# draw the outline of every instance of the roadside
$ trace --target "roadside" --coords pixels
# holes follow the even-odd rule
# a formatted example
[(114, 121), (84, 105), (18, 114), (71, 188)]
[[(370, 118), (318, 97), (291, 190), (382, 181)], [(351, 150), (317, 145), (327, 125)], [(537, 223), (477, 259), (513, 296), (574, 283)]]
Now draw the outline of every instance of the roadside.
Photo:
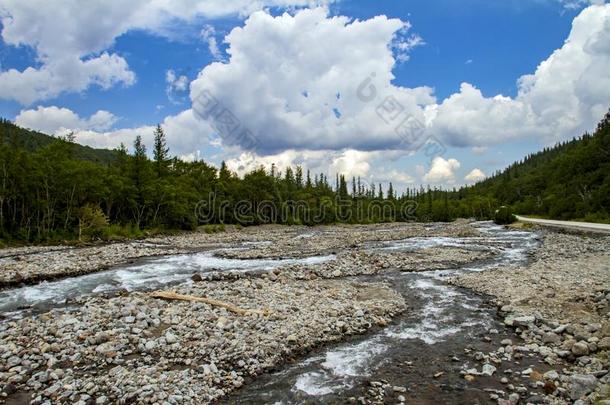
[(610, 224), (596, 223), (572, 221), (563, 221), (544, 219), (524, 217), (522, 216), (516, 216), (519, 221), (535, 224), (547, 227), (562, 228), (572, 230), (592, 232), (597, 232), (606, 234), (610, 234)]

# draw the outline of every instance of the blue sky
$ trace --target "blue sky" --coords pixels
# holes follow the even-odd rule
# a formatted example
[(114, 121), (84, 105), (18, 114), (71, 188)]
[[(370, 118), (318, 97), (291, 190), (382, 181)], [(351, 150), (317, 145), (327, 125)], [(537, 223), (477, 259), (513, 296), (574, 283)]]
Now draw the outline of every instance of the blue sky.
[[(19, 0), (8, 0), (0, 8), (3, 26), (0, 48), (0, 115), (32, 128), (55, 134), (75, 131), (79, 142), (101, 147), (114, 147), (119, 142), (131, 143), (138, 132), (147, 137), (151, 126), (163, 122), (175, 153), (186, 158), (199, 157), (217, 164), (224, 158), (240, 174), (259, 164), (302, 164), (316, 171), (345, 172), (376, 182), (393, 182), (400, 188), (428, 183), (451, 187), (477, 180), (542, 147), (593, 128), (600, 111), (609, 107), (610, 88), (582, 84), (583, 72), (604, 84), (609, 74), (598, 67), (608, 61), (605, 48), (587, 46), (610, 38), (609, 5), (603, 2), (546, 0), (484, 1), (480, 0), (376, 1), (338, 1), (325, 3), (326, 11), (306, 16), (306, 8), (318, 5), (302, 1), (267, 1), (263, 13), (241, 2), (183, 0), (182, 10), (154, 10), (143, 0), (121, 14), (116, 23), (96, 21), (95, 15), (120, 13), (120, 2), (92, 3), (89, 11), (70, 1), (53, 0), (37, 7), (19, 6)], [(372, 119), (371, 106), (355, 105), (351, 92), (367, 74), (356, 66), (372, 64), (377, 58), (380, 82), (375, 84), (404, 105), (407, 112), (426, 124), (426, 135), (443, 144), (443, 154), (433, 157), (400, 143), (383, 122)], [(191, 99), (196, 88), (214, 88), (216, 98), (236, 115), (265, 145), (256, 151), (226, 139), (200, 117), (192, 117)], [(75, 7), (73, 21), (60, 22), (52, 9)], [(341, 96), (335, 102), (330, 97), (333, 73), (339, 72), (337, 88)], [(536, 68), (556, 51), (560, 51), (547, 72)], [(584, 39), (570, 36), (577, 21), (585, 28)], [(567, 122), (558, 122), (561, 111), (578, 110)], [(310, 82), (312, 95), (306, 101), (297, 97)], [(531, 88), (517, 83), (524, 74), (533, 76)], [(587, 60), (566, 70), (564, 60)], [(557, 108), (548, 99), (572, 100)], [(79, 62), (96, 61), (94, 68), (83, 68)], [(42, 26), (38, 35), (27, 28), (33, 24)], [(227, 50), (246, 56), (233, 61)], [(278, 99), (283, 100), (285, 111), (276, 112)], [(356, 19), (365, 24), (354, 34)], [(331, 21), (336, 16), (348, 17), (341, 23)], [(315, 117), (323, 116), (324, 123), (317, 127)], [(238, 26), (242, 32), (226, 38)], [(23, 72), (28, 68), (37, 70), (30, 76)], [(320, 24), (328, 26), (324, 32), (317, 30)], [(417, 88), (418, 97), (407, 96)], [(506, 96), (504, 101), (493, 98), (498, 95)], [(559, 90), (552, 78), (561, 81)], [(375, 16), (388, 16), (381, 22)]]

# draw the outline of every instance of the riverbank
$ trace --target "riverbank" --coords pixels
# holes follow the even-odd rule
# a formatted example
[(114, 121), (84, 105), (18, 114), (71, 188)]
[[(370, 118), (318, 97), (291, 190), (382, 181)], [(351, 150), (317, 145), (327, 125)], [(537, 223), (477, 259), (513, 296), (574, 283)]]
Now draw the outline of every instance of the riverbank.
[(608, 397), (610, 360), (608, 356), (610, 347), (610, 239), (606, 237), (592, 237), (584, 235), (572, 235), (543, 230), (541, 247), (534, 252), (530, 265), (514, 268), (510, 267), (477, 274), (467, 274), (453, 279), (452, 283), (491, 296), (497, 305), (506, 325), (513, 327), (525, 343), (518, 345), (506, 344), (481, 358), (481, 362), (489, 361), (490, 356), (510, 362), (518, 361), (514, 354), (528, 355), (535, 354), (542, 358), (545, 364), (528, 370), (531, 384), (544, 386), (547, 393), (546, 401), (553, 403), (573, 403), (587, 404)]

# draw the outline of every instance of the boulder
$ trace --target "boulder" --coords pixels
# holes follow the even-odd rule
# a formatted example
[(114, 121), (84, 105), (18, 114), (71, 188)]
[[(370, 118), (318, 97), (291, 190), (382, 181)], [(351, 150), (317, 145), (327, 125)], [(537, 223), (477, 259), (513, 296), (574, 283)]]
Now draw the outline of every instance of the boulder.
[(576, 400), (592, 392), (596, 389), (598, 382), (597, 378), (592, 375), (575, 374), (570, 377), (571, 389), (570, 394), (571, 400)]

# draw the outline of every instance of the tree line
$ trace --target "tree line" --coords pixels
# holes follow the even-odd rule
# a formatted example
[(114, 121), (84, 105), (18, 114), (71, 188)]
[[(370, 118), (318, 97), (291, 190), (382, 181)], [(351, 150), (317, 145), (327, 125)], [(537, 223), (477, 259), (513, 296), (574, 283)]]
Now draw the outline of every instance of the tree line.
[(44, 242), (95, 237), (109, 238), (140, 236), (144, 230), (192, 229), (205, 224), (229, 224), (252, 225), (268, 223), (315, 225), (325, 223), (371, 223), (391, 221), (450, 221), (458, 217), (491, 218), (500, 205), (512, 205), (517, 213), (534, 214), (564, 219), (577, 218), (607, 221), (610, 203), (609, 113), (599, 125), (597, 131), (533, 154), (473, 186), (449, 190), (426, 187), (412, 188), (398, 194), (391, 183), (385, 188), (380, 184), (367, 184), (359, 178), (339, 175), (330, 180), (325, 173), (312, 173), (299, 166), (279, 171), (274, 165), (268, 170), (261, 166), (240, 178), (223, 163), (217, 168), (203, 161), (187, 162), (171, 156), (163, 130), (159, 125), (155, 131), (151, 160), (140, 136), (136, 138), (130, 153), (124, 144), (114, 151), (92, 149), (76, 144), (71, 137), (55, 138), (23, 129), (6, 120), (0, 121), (0, 238), (5, 241)]

